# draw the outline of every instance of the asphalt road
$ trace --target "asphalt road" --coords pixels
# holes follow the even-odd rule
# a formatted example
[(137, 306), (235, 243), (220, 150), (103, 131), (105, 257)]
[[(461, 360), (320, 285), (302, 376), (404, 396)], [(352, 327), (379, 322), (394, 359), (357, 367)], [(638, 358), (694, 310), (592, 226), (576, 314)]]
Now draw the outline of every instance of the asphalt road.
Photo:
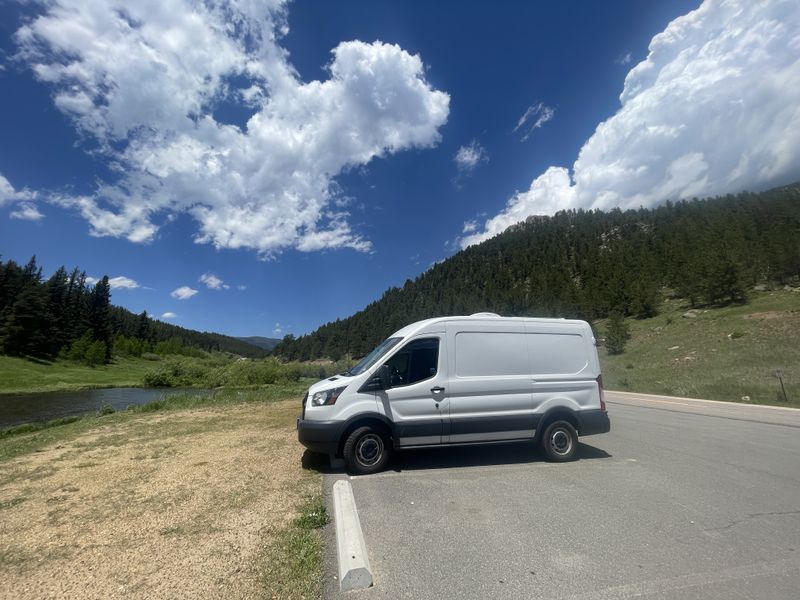
[[(367, 591), (338, 593), (333, 527), (329, 527), (324, 592), (325, 598), (510, 598), (795, 599), (800, 597), (800, 411), (722, 404), (673, 398), (607, 393), (612, 433), (584, 438), (578, 461), (566, 464), (548, 464), (530, 443), (407, 451), (396, 455), (387, 473), (351, 479), (377, 585)], [(328, 491), (336, 479), (347, 475), (336, 473), (325, 476)]]

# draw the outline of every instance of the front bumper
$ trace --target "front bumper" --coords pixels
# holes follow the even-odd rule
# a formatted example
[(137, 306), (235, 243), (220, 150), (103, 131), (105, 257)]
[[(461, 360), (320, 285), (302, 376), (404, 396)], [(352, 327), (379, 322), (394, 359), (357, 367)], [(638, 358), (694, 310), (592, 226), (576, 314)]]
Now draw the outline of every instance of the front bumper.
[(595, 410), (580, 411), (578, 415), (580, 423), (579, 430), (579, 435), (584, 436), (610, 432), (610, 420), (607, 411), (597, 409)]
[(338, 421), (310, 421), (298, 416), (297, 421), (298, 441), (313, 452), (324, 454), (338, 454), (341, 423)]

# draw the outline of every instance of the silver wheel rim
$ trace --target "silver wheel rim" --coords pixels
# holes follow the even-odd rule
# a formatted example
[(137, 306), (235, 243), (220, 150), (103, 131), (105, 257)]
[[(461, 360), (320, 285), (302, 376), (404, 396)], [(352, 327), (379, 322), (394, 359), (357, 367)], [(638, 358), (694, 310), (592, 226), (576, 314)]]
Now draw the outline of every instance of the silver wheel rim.
[(382, 438), (378, 435), (373, 433), (369, 433), (361, 437), (356, 444), (356, 458), (361, 465), (369, 467), (375, 465), (382, 457), (384, 447)]
[(568, 431), (564, 428), (559, 427), (552, 431), (550, 435), (550, 446), (555, 453), (561, 456), (568, 455), (572, 449), (573, 445), (572, 437)]

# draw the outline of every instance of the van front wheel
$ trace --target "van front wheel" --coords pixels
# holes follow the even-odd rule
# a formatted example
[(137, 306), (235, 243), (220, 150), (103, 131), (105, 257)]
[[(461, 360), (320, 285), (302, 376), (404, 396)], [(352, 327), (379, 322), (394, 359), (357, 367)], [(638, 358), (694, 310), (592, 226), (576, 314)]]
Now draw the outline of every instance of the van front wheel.
[(343, 455), (349, 471), (356, 474), (368, 474), (377, 472), (383, 469), (388, 459), (390, 451), (385, 436), (379, 431), (369, 426), (365, 426), (356, 429), (348, 436), (343, 448)]
[(555, 421), (547, 427), (541, 439), (541, 445), (548, 460), (555, 462), (564, 462), (574, 460), (577, 451), (578, 437), (576, 430), (571, 424), (565, 421)]

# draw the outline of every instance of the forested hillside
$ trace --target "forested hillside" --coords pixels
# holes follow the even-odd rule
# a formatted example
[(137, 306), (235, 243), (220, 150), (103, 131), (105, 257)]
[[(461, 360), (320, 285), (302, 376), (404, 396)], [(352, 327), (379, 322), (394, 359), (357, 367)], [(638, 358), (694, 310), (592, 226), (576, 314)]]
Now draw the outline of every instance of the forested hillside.
[(43, 279), (42, 270), (33, 257), (24, 267), (12, 261), (0, 262), (0, 353), (49, 359), (61, 355), (96, 363), (109, 360), (113, 351), (135, 355), (157, 349), (159, 344), (177, 352), (185, 347), (211, 351), (225, 351), (249, 357), (261, 357), (267, 354), (264, 350), (233, 337), (186, 329), (150, 318), (146, 312), (137, 315), (125, 309), (110, 304), (111, 293), (107, 276), (92, 286), (86, 283), (86, 274), (75, 267), (70, 273), (63, 266), (47, 279)]
[(244, 336), (235, 338), (250, 344), (258, 347), (270, 352), (281, 340), (278, 338), (271, 338), (260, 336)]
[(746, 302), (747, 292), (754, 284), (784, 284), (800, 276), (800, 185), (796, 184), (759, 193), (749, 193), (704, 200), (679, 201), (651, 209), (606, 212), (578, 210), (564, 211), (550, 217), (534, 217), (477, 246), (469, 247), (400, 287), (389, 288), (380, 299), (351, 317), (324, 325), (314, 332), (296, 339), (287, 335), (274, 351), (285, 358), (302, 359), (363, 355), (392, 332), (410, 322), (428, 317), (490, 311), (505, 315), (576, 317), (592, 320), (618, 312), (627, 316), (648, 317), (656, 314), (663, 293), (668, 291), (686, 299), (693, 306)]

